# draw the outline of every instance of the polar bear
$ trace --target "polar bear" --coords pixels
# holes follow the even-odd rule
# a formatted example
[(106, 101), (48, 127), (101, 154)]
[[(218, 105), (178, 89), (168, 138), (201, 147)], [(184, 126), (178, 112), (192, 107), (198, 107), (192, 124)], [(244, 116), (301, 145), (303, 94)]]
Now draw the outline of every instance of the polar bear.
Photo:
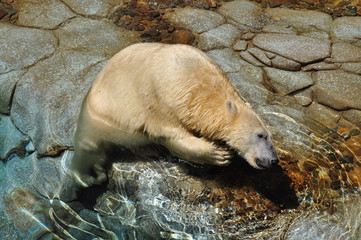
[[(140, 43), (125, 48), (109, 60), (96, 79), (83, 102), (74, 140), (74, 154), (71, 165), (76, 180), (84, 187), (101, 182), (106, 178), (104, 166), (107, 161), (105, 151), (109, 144), (115, 144), (129, 149), (152, 143), (163, 145), (175, 156), (194, 163), (224, 166), (229, 164), (233, 151), (242, 156), (252, 167), (260, 169), (268, 168), (278, 163), (277, 153), (271, 138), (271, 134), (265, 125), (248, 104), (243, 100), (217, 64), (201, 51), (188, 45), (170, 45), (158, 43)], [(221, 142), (226, 144), (216, 144)]]

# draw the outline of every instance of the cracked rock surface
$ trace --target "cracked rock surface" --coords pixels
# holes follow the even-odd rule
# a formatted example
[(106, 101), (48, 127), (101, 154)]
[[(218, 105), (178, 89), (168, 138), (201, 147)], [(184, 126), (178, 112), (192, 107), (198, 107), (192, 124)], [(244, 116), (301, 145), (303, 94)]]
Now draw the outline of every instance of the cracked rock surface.
[[(361, 16), (332, 17), (328, 14), (310, 10), (305, 11), (282, 8), (261, 8), (258, 3), (245, 0), (225, 1), (209, 1), (208, 9), (178, 6), (164, 8), (163, 2), (100, 0), (83, 1), (77, 0), (15, 0), (11, 6), (17, 10), (17, 18), (0, 22), (0, 224), (0, 235), (15, 239), (33, 238), (118, 239), (241, 239), (245, 237), (252, 239), (317, 239), (322, 231), (326, 240), (342, 234), (347, 239), (356, 239), (360, 234), (360, 206), (361, 176)], [(117, 162), (108, 172), (109, 182), (105, 185), (83, 190), (75, 188), (68, 165), (72, 155), (73, 137), (81, 103), (96, 76), (109, 58), (125, 47), (141, 41), (168, 41), (170, 37), (173, 42), (184, 41), (206, 52), (223, 70), (244, 99), (248, 101), (269, 127), (280, 157), (279, 166), (268, 171), (254, 170), (237, 157), (229, 167), (194, 166), (158, 152), (155, 158), (135, 156), (120, 148), (115, 157)]]

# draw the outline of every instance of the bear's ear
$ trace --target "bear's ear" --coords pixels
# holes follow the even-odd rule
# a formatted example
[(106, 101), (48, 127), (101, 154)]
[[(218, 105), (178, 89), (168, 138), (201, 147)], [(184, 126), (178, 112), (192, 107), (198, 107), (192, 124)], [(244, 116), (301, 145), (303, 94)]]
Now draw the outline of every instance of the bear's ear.
[(229, 100), (227, 102), (227, 108), (229, 112), (233, 115), (237, 115), (238, 111), (238, 109), (234, 102)]

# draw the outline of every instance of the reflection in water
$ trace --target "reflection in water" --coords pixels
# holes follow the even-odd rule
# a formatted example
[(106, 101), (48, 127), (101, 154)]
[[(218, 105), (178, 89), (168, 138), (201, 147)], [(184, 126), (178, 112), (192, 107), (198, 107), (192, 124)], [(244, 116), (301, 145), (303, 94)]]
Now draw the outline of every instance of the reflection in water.
[[(58, 200), (59, 196), (71, 198), (75, 191), (66, 181), (69, 177), (67, 170), (69, 155), (66, 151), (60, 159), (37, 159), (34, 154), (7, 164), (8, 169), (14, 166), (14, 174), (1, 181), (4, 210), (0, 219), (1, 235), (9, 239), (208, 239), (357, 239), (361, 234), (361, 207), (360, 203), (361, 169), (361, 134), (359, 129), (353, 126), (330, 128), (316, 121), (309, 119), (294, 106), (290, 107), (272, 105), (258, 109), (274, 133), (275, 145), (279, 148), (280, 166), (264, 171), (259, 171), (252, 168), (240, 158), (235, 158), (230, 167), (194, 166), (167, 156), (155, 159), (137, 156), (120, 151), (116, 156), (118, 162), (114, 164), (109, 174), (110, 180), (107, 186), (95, 186), (78, 192), (78, 201)], [(15, 169), (28, 168), (28, 175), (22, 177)], [(20, 175), (22, 184), (12, 184)], [(26, 182), (34, 184), (34, 188), (27, 188)], [(49, 179), (49, 173), (54, 177), (59, 181)], [(11, 184), (13, 189), (9, 191)]]

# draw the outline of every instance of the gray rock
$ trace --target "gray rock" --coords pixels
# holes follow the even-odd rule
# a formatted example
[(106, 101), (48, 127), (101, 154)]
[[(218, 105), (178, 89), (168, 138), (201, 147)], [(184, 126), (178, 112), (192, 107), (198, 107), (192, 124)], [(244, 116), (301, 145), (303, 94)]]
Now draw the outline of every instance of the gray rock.
[(49, 32), (43, 30), (19, 27), (7, 24), (0, 23), (0, 47), (1, 51), (0, 60), (0, 73), (4, 73), (9, 72), (13, 70), (18, 70), (32, 65), (41, 59), (50, 56), (55, 50), (57, 45), (57, 41), (53, 34)]
[(20, 1), (16, 1), (15, 5), (18, 10), (18, 19), (17, 24), (19, 25), (38, 28), (47, 29), (53, 29), (57, 27), (62, 23), (68, 19), (75, 16), (73, 12), (59, 0), (47, 0), (41, 1), (25, 0)]
[(260, 67), (266, 66), (251, 54), (247, 51), (242, 51), (241, 53), (240, 51), (240, 56), (246, 61), (252, 65)]
[(264, 70), (267, 75), (269, 79), (270, 84), (271, 84), (276, 92), (283, 95), (287, 95), (298, 90), (300, 90), (310, 86), (313, 85), (313, 81), (311, 75), (311, 73), (299, 72), (292, 72), (271, 68), (266, 67)]
[(1, 115), (0, 116), (0, 158), (1, 160), (6, 159), (12, 154), (20, 154), (25, 155), (25, 146), (28, 141), (29, 143), (29, 138), (20, 132), (14, 125), (11, 120), (9, 116)]
[(271, 66), (271, 61), (267, 56), (264, 51), (261, 50), (257, 48), (253, 47), (254, 48), (249, 48), (247, 51), (250, 53), (260, 61), (266, 65)]
[(327, 57), (330, 55), (331, 45), (331, 41), (325, 41), (306, 37), (294, 35), (278, 34), (259, 34), (253, 39), (253, 43), (258, 47), (264, 50), (276, 53), (280, 55), (298, 62), (302, 63), (306, 63), (322, 59)]
[(299, 92), (296, 92), (293, 96), (296, 100), (296, 102), (303, 106), (309, 106), (312, 102), (313, 101), (312, 96), (312, 92), (313, 92), (311, 88), (308, 88), (304, 90)]
[[(283, 57), (278, 55), (275, 56), (275, 57), (271, 59), (272, 65), (273, 67), (284, 70), (293, 71), (299, 71), (301, 68), (301, 64), (297, 62)], [(268, 53), (267, 51), (266, 55)]]
[(86, 52), (89, 54), (95, 54), (109, 58), (122, 49), (131, 44), (138, 42), (136, 34), (128, 30), (116, 28), (112, 23), (105, 21), (94, 20), (81, 17), (78, 17), (71, 20), (63, 27), (53, 32), (59, 38), (59, 48), (67, 50), (76, 50), (82, 52)]
[(229, 2), (223, 4), (218, 10), (218, 12), (227, 18), (228, 22), (236, 26), (241, 30), (252, 29), (261, 29), (262, 27), (261, 18), (262, 10), (257, 4), (244, 0), (239, 0), (235, 1)]
[(207, 55), (213, 59), (219, 64), (223, 71), (227, 73), (230, 72), (236, 72), (240, 70), (241, 66), (241, 60), (232, 49), (227, 48), (225, 49), (218, 49), (207, 52)]
[(332, 51), (331, 58), (330, 60), (334, 62), (346, 62), (361, 61), (361, 48), (351, 44), (343, 42), (338, 42), (340, 43), (334, 43), (332, 46)]
[(269, 8), (265, 10), (266, 15), (272, 19), (287, 23), (297, 29), (302, 31), (307, 30), (307, 31), (320, 30), (327, 32), (331, 29), (332, 17), (328, 14), (316, 11), (312, 11), (308, 10), (308, 11), (295, 10), (284, 8)]
[(329, 40), (330, 38), (328, 34), (328, 33), (320, 31), (312, 31), (308, 32), (304, 32), (299, 34), (302, 36), (313, 38), (324, 40)]
[(10, 114), (11, 101), (12, 99), (13, 93), (15, 89), (16, 84), (21, 76), (24, 72), (24, 71), (19, 70), (21, 71), (13, 71), (8, 73), (2, 74), (0, 74), (0, 87), (1, 85), (0, 92), (0, 113), (6, 114)]
[(103, 1), (95, 0), (87, 0), (85, 4), (83, 0), (62, 0), (65, 4), (71, 8), (72, 10), (78, 14), (86, 16), (92, 16), (107, 17), (111, 9), (118, 4), (119, 4), (119, 1), (115, 0), (101, 0)]
[(270, 25), (266, 25), (262, 30), (262, 32), (268, 33), (272, 33), (289, 34), (296, 34), (296, 32), (293, 28), (293, 27), (283, 24), (268, 24)]
[(341, 67), (341, 69), (343, 69), (345, 71), (361, 75), (361, 63), (343, 63)]
[(78, 112), (79, 112), (82, 100), (99, 70), (102, 65), (90, 67), (105, 59), (104, 58), (89, 54), (71, 51), (65, 51), (56, 54), (50, 58), (39, 63), (28, 71), (20, 80), (15, 91), (11, 112), (11, 117), (18, 129), (29, 136), (32, 140), (39, 154), (45, 154), (52, 155), (71, 146)]
[(242, 35), (240, 38), (240, 39), (245, 40), (249, 40), (253, 39), (253, 36), (254, 38), (256, 34), (251, 32), (247, 32), (243, 34)]
[(361, 17), (341, 17), (335, 19), (332, 24), (331, 32), (331, 36), (337, 39), (341, 40), (352, 41), (356, 41), (356, 44), (361, 47)]
[(271, 92), (266, 89), (263, 85), (263, 73), (262, 69), (257, 67), (251, 66), (243, 66), (239, 72), (227, 74), (228, 77), (243, 98), (248, 102), (256, 109), (261, 106), (267, 105), (270, 100), (272, 96)]
[(335, 70), (339, 68), (340, 66), (340, 64), (330, 63), (321, 62), (319, 63), (310, 64), (302, 68), (302, 71), (313, 71), (330, 70)]
[(335, 70), (331, 71), (320, 71), (314, 73), (314, 77), (316, 84), (314, 88), (315, 90), (315, 96), (318, 102), (334, 109), (341, 110), (346, 110), (350, 108), (353, 108), (361, 110), (361, 76), (344, 72), (340, 70)]
[(352, 110), (347, 110), (342, 112), (342, 115), (344, 118), (352, 123), (356, 124), (360, 129), (361, 127), (361, 112), (360, 110), (350, 109)]
[(239, 38), (240, 34), (238, 30), (233, 25), (229, 24), (225, 24), (218, 27), (207, 32), (203, 33), (199, 36), (199, 40), (198, 47), (199, 48), (206, 51), (217, 48), (228, 48), (232, 47), (233, 44), (236, 39)]
[(226, 22), (225, 21), (225, 18), (222, 16), (214, 12), (190, 7), (186, 7), (177, 10), (171, 13), (166, 14), (167, 19), (174, 24), (190, 30), (196, 33), (201, 33), (215, 28)]
[(234, 50), (238, 51), (242, 51), (247, 49), (247, 45), (248, 45), (247, 41), (243, 40), (240, 40), (236, 41), (236, 42), (233, 47)]
[(330, 128), (334, 128), (337, 126), (337, 122), (341, 119), (341, 114), (327, 107), (317, 103), (313, 102), (311, 105), (306, 108), (305, 112), (307, 117), (313, 120), (315, 120), (324, 126)]

